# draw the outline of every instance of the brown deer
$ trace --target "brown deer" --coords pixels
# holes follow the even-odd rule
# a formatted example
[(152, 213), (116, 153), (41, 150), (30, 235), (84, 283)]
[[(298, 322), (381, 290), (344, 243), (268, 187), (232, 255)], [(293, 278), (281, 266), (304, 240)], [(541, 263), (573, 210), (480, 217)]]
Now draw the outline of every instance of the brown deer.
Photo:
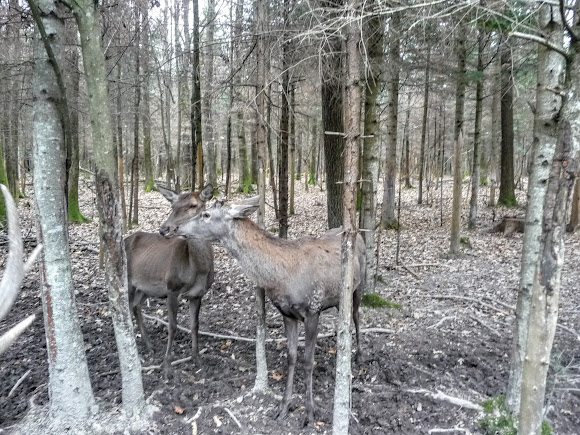
[[(42, 248), (41, 243), (36, 247), (25, 264), (22, 263), (23, 245), (16, 206), (12, 197), (8, 189), (4, 185), (0, 184), (0, 189), (5, 199), (8, 228), (9, 250), (6, 267), (0, 283), (0, 321), (7, 315), (15, 301), (22, 281), (25, 275), (36, 259)], [(8, 348), (26, 329), (36, 319), (34, 314), (24, 319), (0, 336), (0, 355), (5, 352)]]
[[(188, 300), (189, 304), (191, 325), (192, 351), (194, 358), (198, 358), (198, 330), (201, 299), (208, 291), (214, 279), (213, 249), (210, 243), (198, 240), (173, 237), (172, 227), (164, 224), (158, 233), (136, 232), (125, 239), (129, 288), (129, 303), (139, 328), (144, 343), (148, 350), (152, 349), (151, 342), (143, 323), (141, 305), (148, 297), (167, 298), (168, 324), (168, 339), (164, 362), (165, 375), (169, 375), (173, 342), (177, 326), (178, 295), (182, 296)], [(159, 188), (160, 192), (172, 205), (172, 212), (167, 220), (175, 225), (185, 222), (205, 209), (205, 203), (213, 197), (213, 187), (208, 184), (199, 192), (188, 192), (179, 194), (167, 189)]]
[[(267, 295), (283, 316), (287, 336), (288, 356), (288, 374), (284, 395), (276, 418), (281, 419), (287, 415), (292, 395), (294, 373), (297, 356), (298, 320), (305, 323), (305, 350), (304, 355), (307, 387), (306, 402), (307, 415), (305, 425), (314, 421), (314, 407), (312, 391), (312, 379), (315, 347), (319, 317), (322, 311), (338, 305), (341, 286), (341, 229), (332, 229), (320, 238), (303, 237), (295, 240), (281, 239), (258, 227), (248, 216), (259, 207), (258, 196), (240, 203), (223, 207), (219, 201), (210, 209), (172, 226), (175, 235), (215, 242), (219, 241), (240, 264), (245, 274), (258, 286), (264, 288)], [(358, 262), (355, 278), (353, 300), (353, 313), (357, 342), (357, 359), (360, 355), (359, 326), (359, 308), (363, 289), (365, 265), (365, 251), (363, 239), (358, 234), (355, 246)]]

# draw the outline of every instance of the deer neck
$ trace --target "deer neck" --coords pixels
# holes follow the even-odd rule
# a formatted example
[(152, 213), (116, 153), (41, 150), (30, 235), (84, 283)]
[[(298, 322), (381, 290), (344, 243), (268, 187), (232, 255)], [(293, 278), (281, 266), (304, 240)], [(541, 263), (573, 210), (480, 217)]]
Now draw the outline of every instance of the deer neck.
[(260, 287), (269, 288), (273, 287), (276, 281), (279, 281), (281, 271), (279, 265), (279, 260), (284, 254), (281, 249), (277, 240), (260, 228), (252, 221), (248, 218), (244, 218), (235, 221), (229, 235), (222, 240), (222, 244), (228, 251), (239, 263), (244, 273), (256, 284)]

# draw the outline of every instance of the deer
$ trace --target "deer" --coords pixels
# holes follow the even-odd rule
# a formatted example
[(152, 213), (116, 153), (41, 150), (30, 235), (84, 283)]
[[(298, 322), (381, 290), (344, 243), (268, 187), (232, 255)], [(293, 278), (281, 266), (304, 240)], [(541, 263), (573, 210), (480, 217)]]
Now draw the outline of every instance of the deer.
[[(320, 238), (304, 237), (292, 240), (281, 239), (258, 227), (249, 217), (259, 207), (259, 195), (242, 202), (225, 206), (220, 202), (216, 202), (213, 207), (172, 226), (175, 235), (188, 238), (220, 243), (239, 263), (244, 273), (259, 287), (264, 288), (267, 296), (283, 317), (287, 339), (287, 356), (288, 372), (284, 394), (275, 419), (280, 420), (287, 416), (292, 396), (295, 367), (297, 358), (298, 322), (303, 322), (305, 327), (305, 343), (304, 360), (307, 386), (306, 401), (307, 414), (304, 426), (314, 421), (314, 408), (312, 382), (315, 348), (319, 318), (322, 311), (338, 305), (341, 286), (341, 229), (331, 229)], [(365, 251), (364, 242), (360, 234), (356, 237), (355, 249), (357, 262), (353, 295), (353, 314), (357, 343), (357, 361), (361, 355), (359, 335), (359, 310), (363, 289), (365, 266)]]
[(199, 192), (187, 192), (178, 194), (169, 189), (159, 187), (160, 193), (171, 203), (172, 211), (167, 221), (174, 224), (163, 224), (158, 233), (137, 232), (124, 239), (127, 261), (128, 289), (129, 305), (140, 331), (142, 340), (148, 351), (152, 351), (152, 345), (143, 322), (141, 306), (148, 297), (167, 299), (168, 322), (168, 331), (167, 346), (163, 363), (164, 374), (167, 378), (171, 368), (172, 350), (177, 324), (178, 296), (187, 299), (189, 305), (191, 328), (192, 354), (195, 361), (199, 359), (198, 338), (199, 316), (202, 297), (207, 293), (214, 280), (213, 248), (210, 243), (195, 239), (188, 239), (173, 237), (172, 225), (179, 225), (203, 211), (207, 202), (213, 197), (213, 186), (208, 184)]
[[(17, 297), (22, 280), (35, 261), (42, 248), (42, 244), (38, 244), (31, 254), (26, 263), (22, 263), (23, 245), (18, 217), (17, 208), (8, 188), (0, 183), (0, 189), (4, 197), (6, 205), (6, 211), (8, 227), (9, 250), (6, 267), (0, 283), (0, 321), (4, 319), (12, 307)], [(32, 323), (37, 315), (33, 314), (21, 321), (0, 336), (0, 355), (3, 354)]]

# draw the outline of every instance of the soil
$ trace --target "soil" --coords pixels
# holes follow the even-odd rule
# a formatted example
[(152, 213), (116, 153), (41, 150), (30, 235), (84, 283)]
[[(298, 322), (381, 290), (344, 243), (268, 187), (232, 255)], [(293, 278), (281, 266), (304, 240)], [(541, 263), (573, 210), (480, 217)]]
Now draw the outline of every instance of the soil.
[[(523, 236), (517, 233), (508, 237), (488, 231), (505, 216), (523, 217), (525, 210), (481, 207), (478, 229), (461, 234), (469, 238), (461, 256), (447, 259), (451, 196), (450, 183), (446, 183), (443, 201), (443, 226), (440, 220), (439, 198), (431, 205), (416, 205), (416, 189), (403, 190), (402, 199), (399, 266), (394, 267), (397, 238), (396, 231), (381, 231), (377, 295), (402, 305), (402, 309), (361, 309), (361, 327), (367, 329), (361, 337), (365, 360), (358, 365), (353, 362), (351, 434), (375, 434), (484, 433), (478, 423), (484, 414), (428, 395), (436, 392), (478, 403), (504, 394), (506, 387)], [(283, 328), (282, 318), (272, 305), (267, 303), (267, 334), (274, 340), (267, 343), (269, 384), (274, 394), (254, 394), (255, 360), (253, 343), (235, 337), (253, 338), (255, 332), (254, 287), (231, 257), (220, 246), (215, 248), (216, 281), (201, 305), (200, 331), (231, 336), (227, 339), (204, 335), (200, 339), (201, 358), (198, 364), (188, 361), (175, 365), (171, 378), (166, 381), (158, 367), (165, 351), (166, 327), (157, 321), (145, 320), (156, 351), (149, 355), (138, 336), (137, 342), (142, 359), (144, 384), (149, 402), (160, 409), (146, 434), (318, 434), (331, 433), (334, 386), (336, 309), (329, 310), (322, 315), (318, 335), (330, 334), (317, 340), (314, 375), (315, 425), (303, 429), (305, 384), (301, 359), (296, 368), (293, 409), (282, 423), (273, 420), (285, 385), (286, 349)], [(121, 382), (103, 273), (98, 266), (98, 236), (92, 192), (84, 187), (81, 209), (94, 223), (70, 226), (70, 236), (76, 299), (94, 392), (102, 409), (115, 409), (121, 402)], [(568, 329), (557, 329), (548, 381), (546, 418), (557, 434), (580, 434), (580, 267), (580, 234), (565, 234), (566, 259), (562, 276), (559, 323)], [(31, 328), (0, 360), (0, 432), (9, 433), (31, 407), (48, 403), (48, 367), (42, 316), (38, 316)], [(290, 237), (321, 234), (326, 227), (326, 194), (316, 187), (305, 193), (301, 183), (297, 183), (296, 212), (290, 219)], [(8, 317), (0, 325), (2, 331), (29, 313), (41, 311), (38, 270), (34, 270), (25, 278), (20, 296)], [(159, 193), (141, 193), (140, 230), (156, 231), (170, 209)], [(32, 250), (35, 230), (33, 199), (27, 197), (18, 205), (27, 249)], [(190, 336), (180, 330), (174, 346), (175, 360), (190, 356)], [(165, 300), (150, 300), (143, 312), (160, 319), (165, 317)], [(187, 305), (182, 300), (178, 324), (189, 325)], [(271, 210), (266, 219), (269, 229), (277, 226)], [(3, 270), (7, 246), (2, 243), (0, 266)], [(30, 369), (30, 375), (8, 396), (19, 379)], [(526, 195), (520, 190), (517, 197), (523, 204)], [(482, 204), (487, 191), (481, 190)]]

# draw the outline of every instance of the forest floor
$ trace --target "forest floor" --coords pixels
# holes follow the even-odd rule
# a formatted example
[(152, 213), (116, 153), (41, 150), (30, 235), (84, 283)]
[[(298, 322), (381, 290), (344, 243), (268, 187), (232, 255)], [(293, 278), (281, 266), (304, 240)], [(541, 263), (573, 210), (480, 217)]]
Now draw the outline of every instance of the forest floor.
[[(488, 230), (504, 216), (524, 216), (524, 208), (500, 209), (481, 206), (477, 230), (461, 232), (470, 239), (459, 258), (446, 258), (449, 242), (451, 182), (444, 182), (442, 226), (439, 191), (430, 205), (416, 205), (417, 189), (402, 190), (399, 266), (395, 267), (396, 231), (381, 231), (377, 294), (401, 305), (402, 309), (361, 309), (361, 328), (378, 328), (382, 331), (361, 333), (365, 362), (353, 365), (351, 434), (391, 434), (484, 433), (478, 423), (485, 414), (431, 396), (438, 392), (477, 403), (505, 394), (521, 258), (522, 234), (508, 236)], [(254, 287), (235, 262), (221, 247), (215, 247), (215, 283), (203, 300), (200, 318), (200, 331), (231, 336), (228, 340), (205, 335), (200, 338), (201, 365), (186, 362), (175, 365), (172, 379), (165, 381), (159, 368), (165, 349), (166, 327), (155, 320), (145, 321), (155, 347), (154, 355), (147, 354), (139, 336), (137, 342), (142, 358), (144, 384), (148, 398), (160, 410), (146, 434), (318, 434), (331, 433), (335, 367), (335, 336), (317, 339), (314, 374), (315, 426), (303, 429), (305, 388), (301, 356), (297, 366), (292, 413), (281, 424), (273, 420), (285, 384), (286, 354), (285, 350), (283, 319), (273, 306), (267, 303), (267, 344), (269, 383), (275, 395), (254, 394), (255, 359), (253, 343), (235, 338), (255, 336)], [(103, 410), (117, 407), (121, 399), (121, 382), (103, 273), (99, 268), (97, 218), (92, 187), (85, 182), (82, 191), (81, 210), (94, 222), (69, 227), (76, 298), (93, 388)], [(546, 417), (557, 435), (580, 435), (580, 234), (565, 234), (566, 259), (562, 276), (559, 323), (567, 329), (557, 328), (548, 382)], [(43, 321), (40, 315), (18, 344), (0, 358), (0, 433), (6, 433), (25, 416), (33, 398), (37, 406), (48, 402), (48, 370)], [(305, 193), (303, 183), (297, 183), (295, 214), (290, 219), (290, 237), (322, 234), (326, 224), (326, 194), (316, 187)], [(1, 331), (27, 314), (41, 309), (38, 267), (24, 281), (21, 294), (9, 316), (0, 324)], [(169, 206), (159, 193), (141, 193), (140, 230), (156, 231), (168, 214)], [(24, 236), (30, 251), (35, 235), (33, 198), (22, 199), (19, 206)], [(176, 360), (190, 356), (190, 336), (178, 331), (174, 347)], [(333, 308), (322, 315), (319, 335), (334, 332), (337, 311)], [(165, 300), (149, 300), (144, 313), (159, 318), (165, 317)], [(189, 322), (186, 304), (181, 302), (178, 323), (186, 327)], [(0, 270), (4, 267), (7, 245), (0, 245)], [(267, 216), (267, 228), (278, 227), (270, 209)], [(464, 183), (464, 221), (467, 215), (468, 185)], [(19, 379), (30, 370), (28, 377), (9, 395)], [(518, 201), (525, 204), (525, 193), (518, 190)], [(482, 205), (488, 190), (481, 188)]]

